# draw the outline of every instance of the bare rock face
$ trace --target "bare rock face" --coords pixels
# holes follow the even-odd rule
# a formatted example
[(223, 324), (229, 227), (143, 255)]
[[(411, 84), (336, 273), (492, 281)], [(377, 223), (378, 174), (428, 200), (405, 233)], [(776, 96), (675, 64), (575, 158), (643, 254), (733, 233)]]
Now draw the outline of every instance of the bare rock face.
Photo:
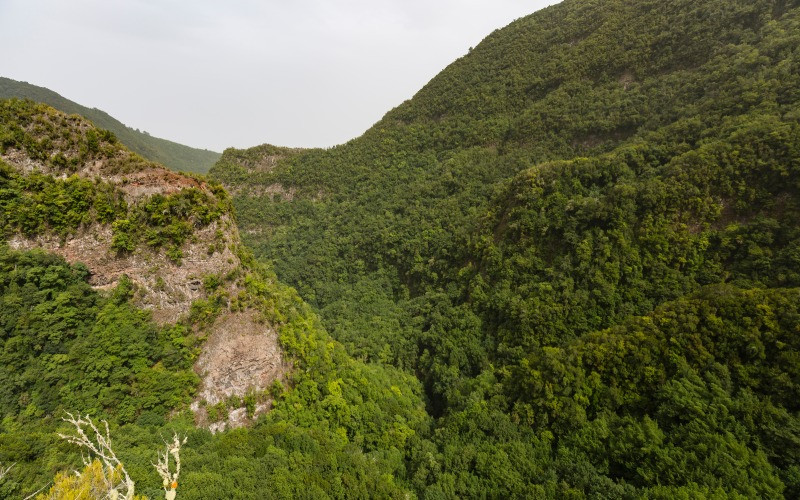
[[(236, 252), (241, 240), (230, 213), (223, 215), (204, 227), (197, 227), (180, 249), (182, 256), (179, 261), (171, 260), (162, 248), (151, 248), (142, 242), (130, 252), (119, 253), (112, 248), (112, 229), (110, 224), (93, 223), (66, 237), (48, 233), (28, 238), (17, 233), (6, 241), (14, 249), (43, 249), (61, 256), (71, 263), (81, 262), (90, 270), (90, 285), (102, 290), (112, 289), (126, 275), (134, 285), (134, 304), (152, 312), (153, 321), (163, 325), (177, 322), (189, 314), (193, 302), (209, 297), (203, 282), (208, 275), (223, 277), (241, 270), (242, 264)], [(223, 309), (209, 329), (198, 333), (209, 335), (194, 368), (202, 380), (198, 398), (192, 406), (196, 410), (199, 424), (206, 422), (202, 402), (213, 405), (233, 396), (242, 397), (249, 393), (263, 392), (287, 370), (273, 325), (260, 321), (255, 311), (235, 312)], [(91, 179), (99, 178), (119, 189), (129, 206), (156, 194), (168, 195), (192, 188), (214, 197), (211, 187), (204, 180), (173, 172), (138, 157), (123, 147), (117, 145), (101, 155), (96, 155), (68, 173)], [(2, 156), (3, 161), (24, 174), (35, 171), (61, 178), (68, 174), (48, 162), (32, 159), (24, 150), (9, 148)], [(66, 118), (50, 109), (44, 119), (61, 123), (68, 122), (72, 134), (85, 134), (94, 127), (86, 121), (73, 116)], [(234, 280), (222, 280), (222, 286), (232, 298), (239, 292)], [(53, 154), (62, 154), (67, 158), (76, 158), (78, 152), (59, 148), (56, 136)], [(236, 417), (226, 425), (231, 428), (244, 424), (249, 419)], [(261, 402), (260, 411), (266, 411), (269, 406)]]
[[(193, 368), (201, 378), (200, 390), (192, 406), (197, 424), (208, 427), (214, 432), (246, 425), (259, 415), (271, 409), (271, 399), (263, 400), (273, 382), (281, 380), (291, 367), (284, 358), (275, 328), (270, 324), (260, 320), (256, 311), (249, 310), (242, 312), (227, 312), (220, 315), (209, 330), (209, 336)], [(245, 407), (233, 408), (223, 422), (209, 422), (206, 408), (220, 403), (225, 404), (233, 398), (241, 401), (248, 395), (262, 398), (249, 416)]]
[(195, 367), (204, 378), (200, 390), (199, 397), (212, 405), (224, 400), (231, 396), (243, 396), (242, 387), (266, 387), (279, 377), (286, 369), (278, 343), (277, 334), (271, 325), (258, 321), (256, 313), (252, 311), (226, 314), (214, 323), (204, 351), (198, 359)]
[[(115, 288), (123, 274), (132, 280), (138, 291), (135, 300), (137, 306), (153, 311), (153, 318), (158, 324), (174, 323), (188, 312), (192, 302), (204, 296), (200, 287), (192, 286), (208, 274), (224, 275), (241, 265), (231, 248), (239, 244), (239, 235), (229, 214), (202, 228), (195, 228), (193, 236), (181, 249), (183, 255), (180, 266), (169, 259), (163, 251), (140, 245), (131, 252), (121, 254), (112, 249), (112, 231), (109, 224), (94, 224), (82, 227), (78, 232), (63, 239), (55, 234), (41, 234), (32, 239), (17, 234), (6, 242), (14, 249), (40, 248), (60, 255), (70, 262), (83, 262), (92, 273), (90, 284), (99, 289)], [(173, 172), (153, 163), (142, 162), (134, 172), (108, 174), (108, 164), (124, 160), (130, 162), (134, 155), (125, 149), (120, 149), (110, 158), (92, 159), (78, 168), (74, 173), (85, 178), (99, 178), (115, 186), (130, 206), (154, 194), (169, 195), (191, 187), (210, 194), (210, 188), (202, 181)], [(65, 173), (45, 162), (33, 160), (22, 151), (10, 148), (1, 158), (24, 174), (36, 171), (58, 177), (66, 177)], [(84, 133), (88, 126), (82, 122), (76, 128)], [(208, 252), (213, 244), (214, 252)]]
[(112, 232), (110, 226), (97, 224), (83, 228), (78, 233), (63, 240), (56, 235), (41, 235), (30, 239), (17, 234), (6, 242), (13, 249), (26, 250), (38, 248), (60, 255), (70, 263), (84, 263), (91, 273), (90, 284), (97, 289), (106, 290), (114, 288), (123, 276), (127, 276), (135, 285), (136, 293), (134, 303), (139, 307), (152, 311), (153, 320), (159, 324), (174, 323), (187, 314), (193, 301), (206, 297), (202, 283), (202, 277), (211, 273), (224, 276), (239, 266), (239, 260), (228, 245), (209, 254), (208, 247), (214, 243), (219, 229), (224, 228), (230, 239), (239, 237), (235, 234), (230, 234), (231, 223), (229, 217), (225, 217), (195, 232), (195, 238), (181, 249), (184, 255), (180, 265), (176, 265), (161, 251), (155, 251), (141, 246), (131, 253), (118, 254), (111, 247)]
[(200, 390), (193, 408), (199, 422), (206, 425), (214, 432), (243, 425), (270, 408), (270, 401), (264, 401), (256, 406), (252, 416), (248, 416), (245, 407), (232, 409), (222, 422), (208, 422), (206, 407), (229, 401), (232, 397), (243, 398), (249, 392), (262, 392), (276, 380), (280, 380), (289, 367), (288, 363), (284, 360), (278, 342), (277, 333), (272, 325), (259, 320), (257, 313), (253, 311), (225, 314), (217, 320), (212, 327), (203, 352), (195, 363), (195, 368), (202, 378)]

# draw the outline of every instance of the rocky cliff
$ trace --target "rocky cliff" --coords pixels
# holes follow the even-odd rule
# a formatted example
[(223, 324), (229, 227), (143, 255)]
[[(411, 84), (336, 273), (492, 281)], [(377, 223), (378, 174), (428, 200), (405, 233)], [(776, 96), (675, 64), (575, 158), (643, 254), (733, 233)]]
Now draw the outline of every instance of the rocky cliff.
[[(274, 326), (241, 303), (248, 271), (242, 263), (242, 250), (228, 195), (222, 187), (199, 177), (176, 174), (129, 151), (109, 132), (98, 129), (78, 115), (66, 115), (54, 109), (27, 101), (0, 101), (0, 180), (3, 193), (2, 238), (13, 249), (40, 248), (60, 255), (72, 263), (82, 262), (90, 271), (90, 284), (99, 289), (112, 289), (124, 282), (133, 288), (135, 304), (152, 312), (153, 320), (162, 325), (184, 321), (192, 325), (202, 346), (194, 368), (203, 380), (193, 407), (200, 423), (208, 423), (206, 407), (264, 392), (286, 369)], [(269, 405), (264, 400), (257, 410), (265, 411)]]

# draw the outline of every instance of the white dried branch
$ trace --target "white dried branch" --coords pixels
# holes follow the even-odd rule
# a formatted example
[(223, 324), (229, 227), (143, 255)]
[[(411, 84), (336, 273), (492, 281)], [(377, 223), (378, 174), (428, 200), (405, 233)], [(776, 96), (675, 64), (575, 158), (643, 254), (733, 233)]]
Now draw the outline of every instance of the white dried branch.
[(13, 468), (15, 464), (13, 463), (7, 467), (3, 467), (1, 463), (0, 466), (0, 480), (1, 482), (12, 468)]
[[(8, 472), (17, 464), (13, 463), (5, 468), (0, 463), (0, 482), (2, 482), (8, 473)], [(23, 500), (29, 500), (33, 498), (46, 488), (51, 483), (47, 483), (42, 487), (40, 489), (25, 497)]]
[(38, 490), (27, 496), (22, 500), (29, 500), (34, 498), (46, 488), (51, 484), (47, 483)]
[[(109, 428), (107, 421), (103, 420), (104, 432), (100, 431), (88, 415), (84, 417), (79, 414), (77, 418), (72, 414), (66, 411), (67, 417), (61, 419), (72, 424), (77, 435), (58, 433), (60, 437), (70, 443), (75, 444), (89, 452), (89, 456), (84, 456), (82, 450), (82, 458), (85, 466), (91, 462), (91, 454), (100, 459), (105, 467), (109, 469), (109, 473), (106, 477), (109, 498), (121, 498), (128, 500), (133, 498), (135, 485), (122, 463), (117, 457), (112, 447)], [(123, 481), (115, 485), (111, 481), (113, 474), (117, 469), (122, 474)], [(85, 428), (90, 429), (88, 434)]]
[[(158, 454), (158, 459), (157, 463), (152, 464), (156, 469), (162, 479), (162, 483), (165, 491), (165, 500), (174, 500), (176, 496), (176, 491), (178, 484), (178, 480), (181, 468), (180, 453), (180, 447), (186, 443), (187, 437), (181, 439), (175, 432), (171, 443), (164, 442), (166, 447), (164, 452)], [(175, 473), (170, 472), (170, 456), (172, 456), (175, 462)]]

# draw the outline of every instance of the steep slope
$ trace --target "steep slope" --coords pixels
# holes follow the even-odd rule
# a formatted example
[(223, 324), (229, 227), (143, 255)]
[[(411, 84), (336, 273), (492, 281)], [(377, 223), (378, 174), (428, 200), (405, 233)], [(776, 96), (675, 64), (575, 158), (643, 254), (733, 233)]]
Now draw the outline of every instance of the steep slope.
[[(163, 325), (174, 323), (207, 306), (218, 314), (218, 308), (203, 304), (235, 296), (244, 289), (238, 237), (225, 190), (200, 179), (177, 174), (145, 160), (121, 146), (110, 132), (97, 130), (87, 121), (29, 101), (0, 101), (0, 114), (3, 124), (0, 157), (3, 161), (3, 180), (7, 190), (3, 202), (2, 220), (8, 246), (17, 250), (43, 249), (87, 266), (90, 284), (103, 291), (118, 287), (123, 281), (134, 290), (133, 304), (150, 311), (154, 322)], [(216, 319), (207, 318), (209, 340), (195, 367), (204, 380), (198, 397), (212, 405), (233, 395), (243, 397), (248, 390), (263, 391), (284, 371), (275, 331), (259, 322), (251, 315), (231, 311)], [(240, 355), (235, 361), (229, 359), (233, 352)]]
[(68, 114), (78, 114), (94, 123), (97, 127), (109, 130), (124, 144), (133, 151), (147, 159), (160, 163), (175, 171), (205, 173), (220, 157), (219, 153), (193, 148), (167, 140), (151, 136), (145, 132), (128, 127), (102, 110), (86, 107), (69, 100), (46, 88), (0, 76), (0, 99), (28, 99), (46, 104)]
[[(565, 1), (496, 31), (359, 138), (330, 150), (311, 150), (286, 156), (257, 176), (258, 186), (275, 185), (293, 196), (277, 196), (248, 187), (252, 165), (242, 160), (259, 152), (227, 150), (210, 174), (232, 190), (244, 241), (319, 311), (326, 328), (354, 354), (413, 371), (425, 384), (429, 412), (438, 419), (435, 434), (437, 466), (412, 458), (417, 490), (433, 497), (451, 495), (664, 497), (691, 495), (795, 496), (800, 493), (797, 471), (798, 407), (794, 397), (777, 397), (767, 388), (782, 379), (793, 395), (800, 381), (789, 360), (796, 359), (796, 315), (778, 327), (758, 314), (744, 318), (718, 314), (719, 303), (704, 286), (733, 286), (730, 301), (745, 308), (752, 296), (765, 297), (757, 306), (769, 312), (800, 286), (800, 150), (800, 10), (796, 1)], [(657, 307), (680, 310), (676, 352), (632, 348), (630, 366), (604, 356), (607, 350), (637, 342), (640, 329), (612, 339), (597, 331), (653, 315)], [(675, 403), (676, 394), (639, 393), (628, 379), (642, 376), (654, 387), (688, 387), (680, 404), (725, 408), (682, 427), (680, 412), (661, 406)], [(725, 337), (695, 317), (700, 315), (716, 326), (751, 348), (754, 354), (711, 347), (699, 363), (689, 351), (691, 343), (713, 343)], [(632, 453), (616, 461), (604, 455), (611, 435), (621, 435), (617, 450), (653, 450), (651, 463)], [(779, 419), (786, 432), (774, 432), (751, 421), (744, 407)], [(744, 338), (747, 324), (753, 338), (771, 338), (773, 325), (784, 339), (769, 347)], [(585, 385), (569, 386), (573, 365), (588, 364)], [(695, 467), (668, 474), (668, 463), (682, 463), (694, 453)], [(716, 461), (724, 453), (751, 457), (738, 464)], [(660, 439), (663, 429), (680, 429), (677, 438)], [(592, 335), (604, 341), (571, 351)], [(681, 303), (699, 296), (699, 313)], [(671, 357), (671, 366), (662, 370), (660, 356)], [(606, 388), (605, 370), (618, 371)], [(734, 480), (745, 467), (749, 483)]]
[(0, 485), (2, 496), (23, 497), (46, 485), (55, 473), (77, 465), (79, 452), (59, 442), (56, 433), (65, 410), (110, 420), (118, 452), (137, 483), (137, 491), (155, 498), (163, 494), (160, 480), (151, 467), (163, 436), (176, 430), (189, 437), (183, 456), (182, 497), (187, 498), (254, 498), (259, 491), (276, 491), (280, 496), (355, 491), (365, 498), (375, 492), (396, 498), (409, 492), (401, 459), (412, 437), (428, 425), (417, 381), (399, 371), (356, 361), (320, 327), (316, 317), (293, 290), (281, 284), (240, 245), (226, 191), (202, 178), (175, 174), (130, 152), (109, 132), (96, 129), (85, 120), (30, 101), (1, 100), (0, 109), (0, 383), (0, 462), (15, 465)]
[[(391, 308), (391, 303), (449, 287), (460, 276), (463, 263), (484, 260), (475, 244), (490, 236), (501, 240), (505, 222), (498, 218), (495, 230), (484, 225), (484, 216), (505, 213), (516, 204), (515, 193), (506, 193), (490, 205), (490, 201), (511, 177), (529, 168), (547, 171), (551, 161), (597, 156), (617, 150), (603, 162), (626, 161), (626, 155), (644, 155), (654, 169), (691, 150), (704, 155), (713, 141), (731, 146), (752, 138), (761, 142), (772, 126), (780, 129), (782, 148), (790, 148), (797, 116), (797, 4), (792, 2), (611, 2), (567, 1), (500, 29), (434, 79), (410, 101), (393, 110), (362, 137), (329, 151), (313, 150), (286, 157), (267, 172), (254, 173), (231, 149), (211, 173), (232, 191), (245, 241), (263, 258), (273, 260), (278, 274), (321, 310), (331, 331), (359, 353), (376, 358), (388, 337), (397, 362), (405, 364), (419, 352), (407, 335), (379, 329), (372, 339), (346, 339), (350, 325), (369, 330), (373, 314), (401, 328), (415, 320), (403, 316), (409, 307)], [(716, 211), (723, 211), (721, 225), (733, 218), (735, 188), (703, 193), (700, 220), (684, 212), (681, 222), (694, 232)], [(247, 171), (261, 187), (273, 185), (293, 194), (292, 199), (252, 191)], [(661, 300), (678, 296), (675, 290), (620, 313), (644, 312)], [(636, 178), (661, 174), (643, 164), (630, 173)], [(614, 316), (582, 326), (589, 329), (608, 325)], [(570, 195), (559, 187), (554, 194), (567, 197), (557, 206), (568, 207)], [(594, 196), (601, 185), (584, 188), (580, 196)], [(363, 304), (355, 316), (347, 303), (354, 299)], [(704, 183), (722, 182), (715, 170)], [(786, 200), (774, 187), (765, 187), (770, 194)], [(548, 253), (558, 250), (553, 238)], [(793, 152), (777, 153), (791, 159)], [(656, 217), (656, 206), (646, 208)]]

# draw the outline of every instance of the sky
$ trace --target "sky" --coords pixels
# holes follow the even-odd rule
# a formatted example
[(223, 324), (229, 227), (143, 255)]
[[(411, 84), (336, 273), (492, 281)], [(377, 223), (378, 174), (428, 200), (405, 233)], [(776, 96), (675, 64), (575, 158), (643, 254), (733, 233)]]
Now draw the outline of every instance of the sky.
[(264, 143), (296, 147), (329, 147), (359, 136), (391, 109), (411, 97), (442, 69), (469, 50), (494, 30), (557, 1), (551, 0), (0, 0), (0, 75), (45, 87), (83, 105), (102, 109), (129, 126), (182, 144), (219, 151), (227, 147), (248, 147)]

